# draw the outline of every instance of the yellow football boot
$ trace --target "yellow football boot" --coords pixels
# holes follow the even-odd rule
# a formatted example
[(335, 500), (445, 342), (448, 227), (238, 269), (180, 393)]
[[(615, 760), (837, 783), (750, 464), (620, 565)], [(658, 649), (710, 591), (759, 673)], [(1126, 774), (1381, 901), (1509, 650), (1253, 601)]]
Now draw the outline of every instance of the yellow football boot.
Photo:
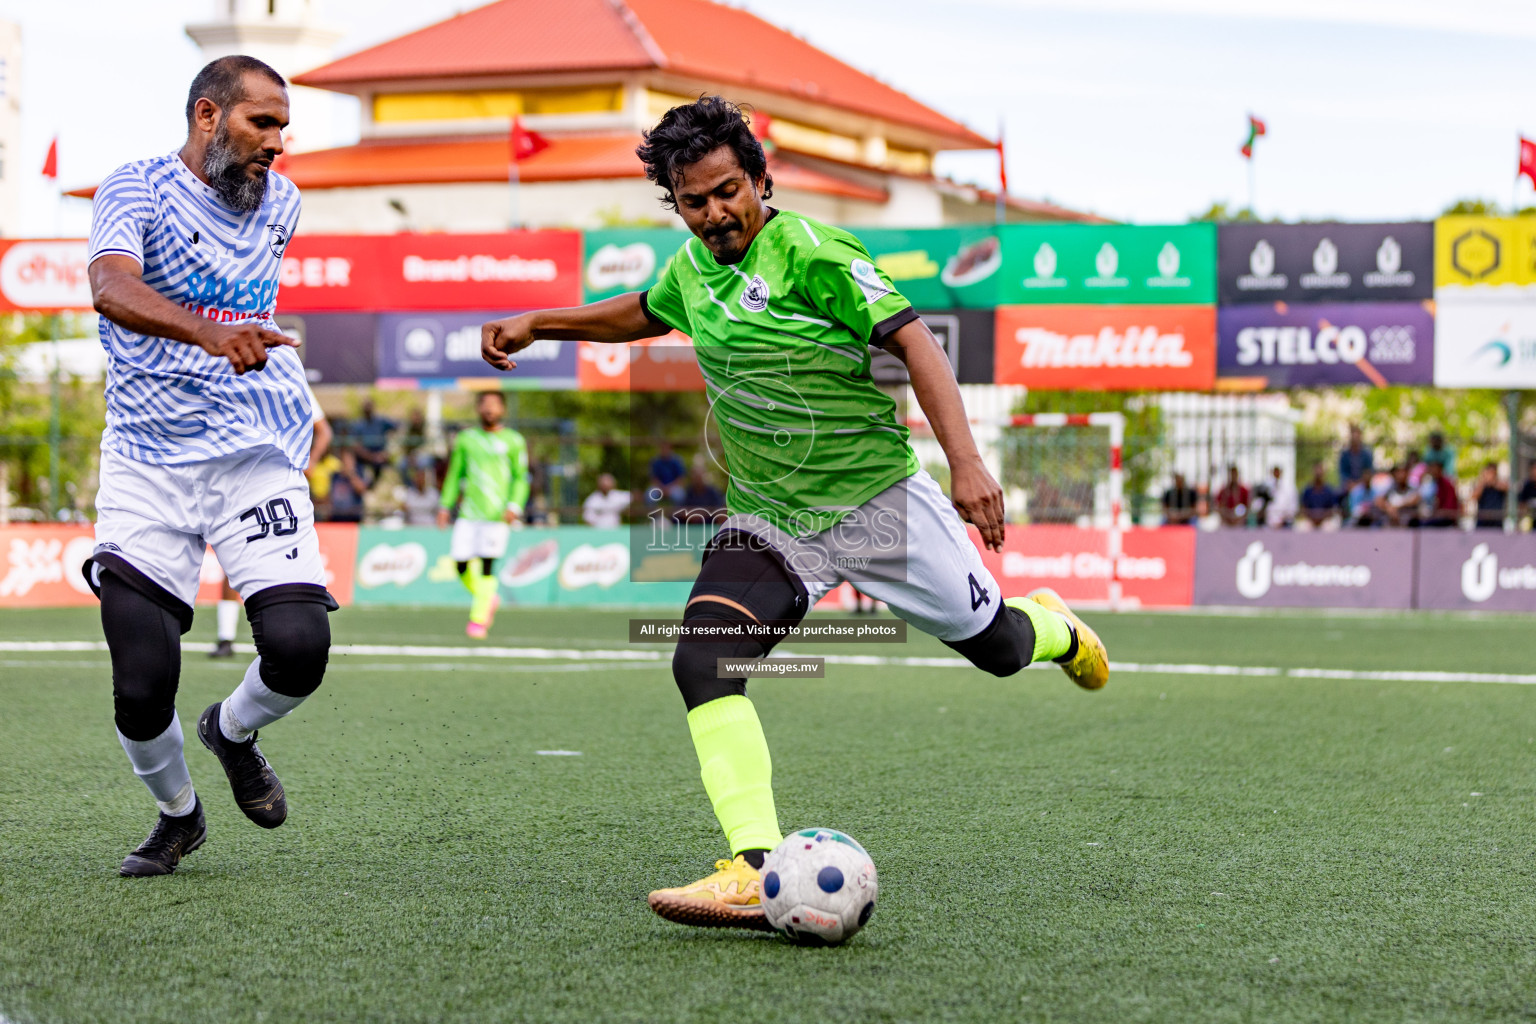
[(1069, 661), (1060, 663), (1068, 678), (1084, 689), (1095, 690), (1105, 686), (1109, 677), (1109, 662), (1105, 646), (1095, 632), (1075, 614), (1055, 591), (1049, 588), (1040, 588), (1026, 596), (1040, 605), (1065, 617), (1074, 628), (1078, 641), (1078, 651)]
[(761, 874), (740, 855), (733, 860), (716, 860), (714, 873), (690, 885), (650, 892), (648, 904), (657, 915), (676, 923), (704, 927), (738, 927), (771, 932), (761, 902)]

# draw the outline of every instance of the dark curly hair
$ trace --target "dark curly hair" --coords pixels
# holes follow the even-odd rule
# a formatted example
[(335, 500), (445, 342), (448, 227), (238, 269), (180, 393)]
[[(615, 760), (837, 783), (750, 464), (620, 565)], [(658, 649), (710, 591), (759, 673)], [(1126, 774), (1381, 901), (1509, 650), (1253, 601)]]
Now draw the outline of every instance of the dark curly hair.
[(750, 118), (738, 105), (715, 95), (701, 95), (697, 102), (669, 108), (654, 128), (642, 133), (644, 141), (635, 151), (645, 168), (647, 178), (664, 190), (661, 200), (666, 209), (676, 210), (677, 203), (673, 188), (685, 167), (698, 161), (717, 148), (730, 146), (750, 180), (765, 178), (764, 200), (772, 197), (772, 176), (767, 174), (767, 159), (763, 147), (750, 128)]

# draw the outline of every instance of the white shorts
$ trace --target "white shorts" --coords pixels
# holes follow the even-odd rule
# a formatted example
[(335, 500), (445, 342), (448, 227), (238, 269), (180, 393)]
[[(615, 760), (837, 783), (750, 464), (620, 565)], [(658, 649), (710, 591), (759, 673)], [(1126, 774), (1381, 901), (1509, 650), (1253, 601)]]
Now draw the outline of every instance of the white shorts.
[(736, 528), (760, 538), (779, 552), (806, 589), (809, 607), (845, 579), (871, 598), (882, 601), (911, 625), (942, 640), (957, 641), (976, 636), (990, 625), (999, 608), (1001, 594), (951, 501), (928, 473), (920, 471), (876, 495), (833, 528), (799, 539), (755, 515), (733, 515), (721, 525), (721, 532)]
[(156, 465), (131, 460), (107, 449), (102, 449), (94, 556), (110, 568), (111, 555), (123, 560), (189, 607), (195, 602), (206, 546), (211, 546), (232, 587), (245, 599), (272, 586), (295, 584), (326, 585), (307, 480), (276, 447), (264, 446), (234, 455), (181, 465)]
[(504, 557), (509, 537), (509, 525), (504, 522), (481, 521), (460, 518), (454, 523), (450, 545), (450, 558), (456, 562), (464, 562), (475, 558), (494, 559)]

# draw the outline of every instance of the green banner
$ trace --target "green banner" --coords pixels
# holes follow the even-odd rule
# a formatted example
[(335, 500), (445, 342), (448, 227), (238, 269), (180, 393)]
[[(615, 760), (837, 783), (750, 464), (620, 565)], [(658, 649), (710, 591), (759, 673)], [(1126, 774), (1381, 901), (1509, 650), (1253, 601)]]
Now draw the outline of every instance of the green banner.
[[(630, 529), (597, 529), (579, 526), (512, 530), (505, 556), (497, 560), (496, 569), (503, 606), (660, 606), (681, 608), (686, 601), (697, 565), (696, 555), (686, 550), (666, 555), (661, 562), (647, 556), (639, 566), (632, 565), (632, 535)], [(459, 580), (450, 552), (451, 531), (431, 528), (386, 529), (368, 526), (360, 528), (354, 592), (355, 604), (468, 606), (470, 596)], [(665, 582), (635, 582), (635, 577), (669, 580)]]
[(924, 229), (850, 228), (870, 252), (874, 262), (887, 274), (903, 296), (919, 309), (988, 308), (998, 304), (997, 293), (1003, 262), (1001, 246), (995, 230), (986, 226)]
[(614, 228), (584, 232), (583, 296), (587, 303), (629, 292), (645, 290), (653, 285), (659, 272), (690, 236), (686, 231), (664, 228)]
[(996, 289), (996, 304), (1163, 304), (1208, 305), (1216, 302), (1216, 226), (1199, 223), (1167, 226), (1098, 225), (1010, 225), (1002, 227), (1002, 267)]

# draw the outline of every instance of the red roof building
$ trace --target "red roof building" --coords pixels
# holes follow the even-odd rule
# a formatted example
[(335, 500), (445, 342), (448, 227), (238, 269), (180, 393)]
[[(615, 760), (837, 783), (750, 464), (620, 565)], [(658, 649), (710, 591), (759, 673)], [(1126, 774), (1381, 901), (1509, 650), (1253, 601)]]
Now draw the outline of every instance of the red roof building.
[[(667, 108), (706, 93), (722, 94), (768, 119), (775, 203), (833, 223), (928, 226), (995, 219), (993, 195), (933, 177), (933, 157), (941, 151), (992, 148), (993, 140), (747, 11), (706, 0), (500, 0), (293, 76), (295, 85), (349, 94), (361, 101), (360, 141), (352, 146), (286, 154), (281, 169), (305, 191), (304, 232), (485, 231), (510, 225), (589, 227), (610, 223), (672, 223), (634, 153), (641, 135)], [(517, 165), (513, 190), (507, 130), (515, 117), (550, 144)], [(1009, 220), (1084, 220), (1089, 216), (1049, 204), (1009, 199)]]

